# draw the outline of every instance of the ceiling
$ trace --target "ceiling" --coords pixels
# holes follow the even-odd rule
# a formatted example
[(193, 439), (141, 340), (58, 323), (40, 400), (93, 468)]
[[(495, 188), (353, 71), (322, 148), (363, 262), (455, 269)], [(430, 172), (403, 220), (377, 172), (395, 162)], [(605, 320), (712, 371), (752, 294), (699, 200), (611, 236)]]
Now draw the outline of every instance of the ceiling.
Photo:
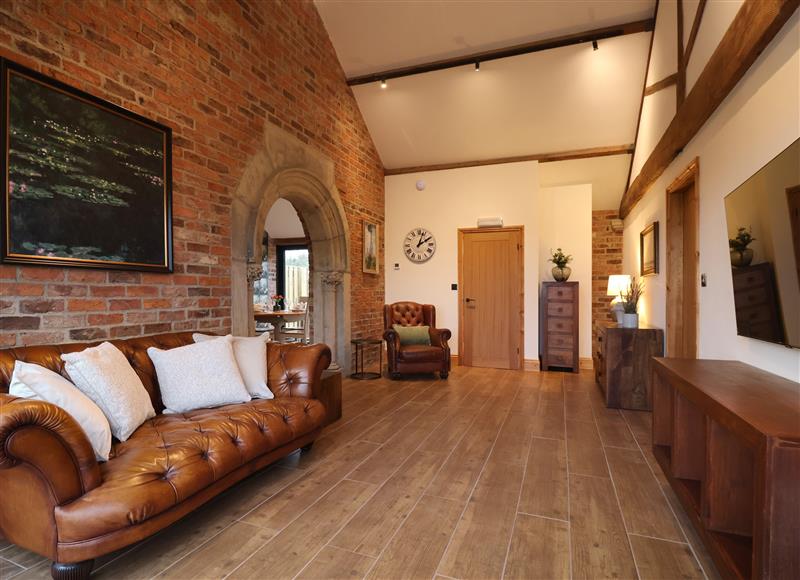
[(296, 210), (292, 204), (286, 199), (281, 198), (276, 200), (267, 215), (265, 222), (265, 230), (271, 239), (303, 238), (305, 235), (303, 227)]
[[(389, 80), (385, 90), (376, 83), (354, 86), (353, 91), (385, 168), (392, 169), (630, 144), (634, 139), (651, 33), (638, 33), (600, 41), (597, 52), (587, 43), (482, 63), (480, 73), (468, 66)], [(655, 0), (467, 1), (406, 1), (316, 0), (316, 4), (348, 78), (409, 65), (419, 64), (653, 17)], [(615, 207), (624, 192), (626, 173), (618, 168), (629, 160), (629, 155), (595, 159), (590, 173), (604, 182), (594, 187), (605, 192), (603, 204)], [(553, 171), (549, 173), (569, 176), (569, 171)]]

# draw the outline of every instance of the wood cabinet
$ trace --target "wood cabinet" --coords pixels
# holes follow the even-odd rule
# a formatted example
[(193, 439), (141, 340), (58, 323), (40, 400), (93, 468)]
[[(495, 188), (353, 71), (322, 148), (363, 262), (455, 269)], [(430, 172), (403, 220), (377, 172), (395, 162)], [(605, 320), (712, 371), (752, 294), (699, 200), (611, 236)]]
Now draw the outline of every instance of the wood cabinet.
[(664, 351), (664, 335), (662, 329), (652, 328), (623, 328), (612, 323), (599, 325), (597, 349), (594, 355), (594, 366), (596, 379), (605, 396), (607, 407), (643, 410), (652, 409), (651, 370), (651, 357), (662, 356)]
[(542, 282), (540, 305), (540, 364), (541, 370), (549, 370), (553, 368), (568, 368), (575, 372), (579, 372), (579, 286), (578, 282)]
[(800, 578), (800, 409), (800, 385), (737, 361), (725, 361), (653, 358), (653, 453), (724, 577), (735, 578)]
[(749, 337), (774, 342), (784, 343), (784, 334), (780, 308), (773, 270), (770, 263), (763, 263), (755, 265), (732, 269), (733, 279), (734, 297), (738, 334)]

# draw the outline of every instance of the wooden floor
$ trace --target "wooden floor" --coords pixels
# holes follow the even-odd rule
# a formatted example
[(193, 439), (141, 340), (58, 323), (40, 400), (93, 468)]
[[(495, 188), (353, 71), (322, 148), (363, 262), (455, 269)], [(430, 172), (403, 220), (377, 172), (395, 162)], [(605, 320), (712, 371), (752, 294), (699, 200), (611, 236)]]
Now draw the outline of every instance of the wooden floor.
[[(344, 418), (327, 429), (311, 452), (293, 455), (242, 483), (197, 512), (149, 540), (96, 562), (95, 576), (99, 578), (400, 578), (630, 578), (657, 579), (718, 577), (650, 453), (650, 413), (606, 410), (590, 374), (529, 373), (460, 367), (453, 370), (448, 381), (425, 378), (403, 381), (344, 381)], [(0, 545), (0, 578), (49, 578), (47, 561), (13, 547)]]

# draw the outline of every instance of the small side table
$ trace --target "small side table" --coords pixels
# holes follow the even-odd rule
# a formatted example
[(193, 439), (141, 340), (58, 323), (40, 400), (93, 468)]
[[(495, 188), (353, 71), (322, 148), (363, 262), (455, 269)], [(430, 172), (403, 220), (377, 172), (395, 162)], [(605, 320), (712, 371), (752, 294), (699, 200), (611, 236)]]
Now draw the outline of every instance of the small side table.
[[(352, 339), (351, 342), (355, 347), (355, 372), (350, 375), (351, 378), (359, 380), (377, 379), (382, 377), (382, 349), (383, 339), (365, 338), (359, 339)], [(379, 345), (379, 372), (364, 372), (364, 347), (373, 345)], [(359, 356), (360, 358), (360, 366), (359, 363)]]

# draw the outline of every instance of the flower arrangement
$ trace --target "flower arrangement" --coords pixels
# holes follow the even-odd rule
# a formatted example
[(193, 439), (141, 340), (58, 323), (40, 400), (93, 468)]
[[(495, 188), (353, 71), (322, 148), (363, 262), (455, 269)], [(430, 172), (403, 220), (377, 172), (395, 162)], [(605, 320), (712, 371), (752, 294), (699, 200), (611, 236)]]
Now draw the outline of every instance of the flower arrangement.
[(644, 292), (644, 286), (642, 280), (637, 280), (635, 276), (631, 280), (630, 284), (627, 289), (622, 291), (620, 294), (622, 301), (624, 313), (629, 314), (636, 314), (638, 311), (638, 303)]
[(555, 252), (551, 250), (551, 257), (549, 261), (555, 264), (557, 267), (562, 269), (567, 266), (568, 263), (572, 261), (572, 255), (564, 254), (561, 248), (557, 248)]
[(271, 297), (273, 302), (273, 311), (278, 311), (284, 309), (284, 295), (276, 294)]
[(748, 249), (749, 244), (757, 240), (752, 235), (752, 228), (739, 227), (736, 237), (732, 239), (729, 239), (729, 245), (730, 249), (739, 252), (741, 252)]

